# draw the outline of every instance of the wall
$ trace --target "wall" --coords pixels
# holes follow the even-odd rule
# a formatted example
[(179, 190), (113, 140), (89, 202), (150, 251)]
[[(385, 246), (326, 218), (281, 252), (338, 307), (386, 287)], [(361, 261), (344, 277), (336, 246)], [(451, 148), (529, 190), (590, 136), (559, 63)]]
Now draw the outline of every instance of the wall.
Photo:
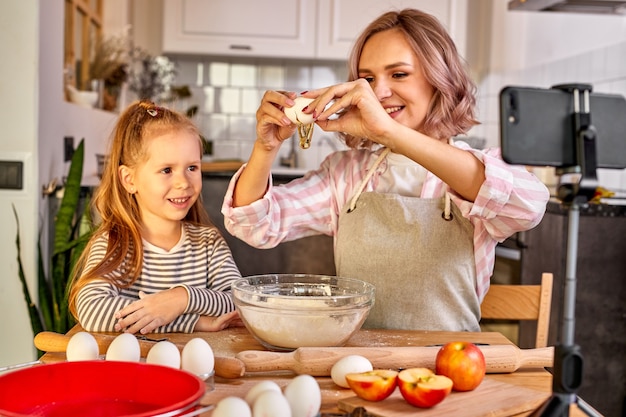
[(0, 67), (0, 123), (3, 127), (0, 137), (0, 159), (24, 161), (24, 189), (14, 191), (0, 190), (0, 228), (4, 231), (0, 235), (0, 263), (2, 270), (0, 277), (0, 332), (2, 339), (0, 346), (0, 366), (33, 359), (32, 334), (27, 338), (30, 325), (18, 277), (17, 254), (15, 243), (17, 228), (12, 208), (13, 204), (20, 218), (21, 256), (30, 285), (34, 286), (36, 250), (35, 244), (37, 237), (38, 185), (36, 180), (38, 169), (38, 88), (39, 40), (38, 36), (39, 14), (39, 2), (35, 0), (0, 2), (0, 25), (3, 29), (0, 44), (0, 56), (6, 57)]
[[(473, 135), (486, 137), (489, 146), (499, 146), (499, 92), (504, 86), (513, 85), (548, 88), (556, 84), (579, 82), (593, 84), (593, 92), (599, 92), (626, 95), (626, 16), (545, 12), (506, 11), (506, 2), (492, 2), (492, 42), (490, 46), (488, 73), (478, 80), (479, 88), (479, 118), (483, 124), (472, 130)], [(620, 193), (626, 192), (626, 172), (622, 170), (611, 170), (599, 169), (598, 174), (600, 184)], [(547, 178), (553, 177), (553, 170), (548, 169)]]
[(111, 113), (87, 110), (65, 101), (63, 91), (63, 56), (64, 0), (28, 0), (16, 2), (0, 2), (0, 25), (3, 29), (0, 47), (1, 56), (9, 57), (0, 68), (0, 119), (3, 129), (0, 145), (0, 158), (25, 160), (25, 188), (21, 191), (0, 190), (0, 227), (4, 232), (0, 238), (0, 263), (4, 268), (0, 281), (0, 330), (3, 340), (0, 344), (0, 366), (35, 360), (36, 356), (28, 313), (18, 276), (15, 245), (16, 225), (10, 203), (15, 204), (20, 220), (21, 256), (32, 299), (37, 300), (37, 243), (40, 230), (42, 242), (47, 242), (47, 201), (39, 190), (54, 179), (61, 184), (70, 164), (63, 161), (63, 136), (74, 136), (76, 146), (81, 138), (85, 138), (85, 162), (83, 173), (86, 185), (95, 182), (96, 166), (95, 153), (102, 153), (115, 116)]

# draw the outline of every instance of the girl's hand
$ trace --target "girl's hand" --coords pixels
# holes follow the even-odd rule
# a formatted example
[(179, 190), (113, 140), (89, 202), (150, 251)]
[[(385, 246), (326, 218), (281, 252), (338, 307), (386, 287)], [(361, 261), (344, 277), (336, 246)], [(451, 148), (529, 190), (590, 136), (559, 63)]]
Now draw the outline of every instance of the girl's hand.
[(210, 332), (219, 331), (231, 327), (243, 327), (244, 325), (237, 310), (218, 316), (201, 316), (195, 326), (194, 331), (199, 332)]
[(257, 139), (267, 151), (272, 150), (278, 147), (284, 141), (289, 138), (294, 134), (296, 127), (285, 114), (283, 109), (295, 105), (293, 100), (297, 95), (293, 92), (266, 91), (256, 114), (257, 123), (256, 127)]
[(118, 320), (115, 326), (115, 331), (123, 331), (134, 334), (138, 332), (142, 334), (150, 333), (157, 328), (168, 324), (184, 312), (188, 301), (188, 295), (186, 290), (182, 287), (177, 287), (151, 294), (139, 293), (140, 299), (128, 305), (115, 314), (115, 318)]
[[(369, 84), (364, 78), (344, 83), (321, 89), (310, 91), (304, 94), (305, 97), (317, 98), (308, 107), (305, 112), (314, 115), (317, 124), (325, 131), (343, 132), (358, 137), (366, 138), (383, 145), (387, 145), (389, 132), (396, 123), (387, 113)], [(328, 118), (335, 114), (339, 116), (330, 120)]]

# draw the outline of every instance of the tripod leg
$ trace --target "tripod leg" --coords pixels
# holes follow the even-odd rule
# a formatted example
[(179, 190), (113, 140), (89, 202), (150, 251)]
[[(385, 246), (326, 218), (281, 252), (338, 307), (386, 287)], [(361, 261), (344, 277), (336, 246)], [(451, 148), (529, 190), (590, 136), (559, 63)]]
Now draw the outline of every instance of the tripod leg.
[(561, 393), (554, 393), (542, 406), (531, 414), (531, 417), (547, 416), (556, 417), (568, 417), (570, 405), (574, 402), (575, 394)]

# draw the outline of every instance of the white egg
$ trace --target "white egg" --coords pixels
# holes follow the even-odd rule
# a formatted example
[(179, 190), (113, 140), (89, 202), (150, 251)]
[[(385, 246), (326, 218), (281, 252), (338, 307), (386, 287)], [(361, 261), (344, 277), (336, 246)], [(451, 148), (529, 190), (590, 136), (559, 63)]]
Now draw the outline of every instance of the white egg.
[(186, 343), (181, 354), (181, 367), (182, 369), (192, 373), (201, 378), (207, 379), (214, 369), (214, 354), (210, 345), (203, 338), (193, 338)]
[(151, 347), (146, 357), (146, 363), (167, 366), (177, 369), (181, 368), (181, 354), (177, 346), (173, 343), (169, 341), (160, 341)]
[(252, 408), (252, 413), (253, 417), (292, 417), (289, 403), (286, 398), (281, 392), (277, 392), (273, 390), (265, 390), (257, 398)]
[(267, 380), (258, 383), (251, 388), (244, 397), (246, 402), (252, 407), (254, 403), (260, 394), (264, 391), (269, 390), (273, 390), (282, 393), (281, 389), (279, 385), (273, 381)]
[(350, 388), (344, 376), (349, 373), (359, 373), (373, 370), (373, 367), (370, 361), (366, 358), (360, 355), (348, 355), (338, 360), (331, 368), (331, 377), (334, 383), (343, 388)]
[(105, 359), (108, 360), (118, 361), (137, 362), (140, 360), (141, 356), (140, 348), (138, 340), (133, 334), (127, 333), (122, 333), (112, 341), (107, 350)]
[(312, 114), (306, 114), (302, 112), (302, 109), (312, 102), (314, 99), (302, 97), (296, 97), (294, 106), (290, 107), (285, 107), (284, 110), (285, 115), (294, 123), (299, 124), (310, 124), (314, 123), (314, 120)]
[(67, 361), (74, 361), (93, 360), (98, 359), (99, 353), (99, 348), (96, 340), (92, 334), (82, 331), (73, 335), (70, 339), (67, 346), (66, 351)]
[(238, 397), (233, 396), (229, 396), (224, 398), (217, 403), (216, 406), (211, 415), (213, 417), (251, 417), (252, 415), (251, 410), (247, 402), (242, 399)]
[(315, 378), (310, 375), (302, 374), (291, 380), (284, 390), (284, 395), (290, 405), (292, 417), (313, 417), (319, 414), (321, 404), (321, 390)]

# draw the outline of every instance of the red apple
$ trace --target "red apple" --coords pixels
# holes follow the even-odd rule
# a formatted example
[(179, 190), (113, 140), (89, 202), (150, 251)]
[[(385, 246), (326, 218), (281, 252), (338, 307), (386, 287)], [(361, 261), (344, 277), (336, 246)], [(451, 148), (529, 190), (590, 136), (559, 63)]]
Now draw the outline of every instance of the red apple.
[(438, 352), (436, 358), (436, 366), (435, 373), (446, 376), (453, 380), (453, 389), (456, 391), (469, 391), (474, 389), (480, 385), (486, 373), (486, 366), (484, 356), (479, 347), (472, 343), (461, 341), (446, 343)]
[(409, 368), (399, 372), (397, 384), (404, 399), (411, 405), (422, 408), (430, 408), (443, 401), (445, 397), (449, 395), (452, 390), (453, 383), (451, 379), (442, 375), (436, 375), (432, 370), (425, 368)]
[(344, 376), (349, 386), (358, 397), (370, 401), (380, 401), (390, 396), (395, 389), (398, 372), (394, 370), (380, 369), (375, 369), (371, 371), (356, 373), (349, 373)]

